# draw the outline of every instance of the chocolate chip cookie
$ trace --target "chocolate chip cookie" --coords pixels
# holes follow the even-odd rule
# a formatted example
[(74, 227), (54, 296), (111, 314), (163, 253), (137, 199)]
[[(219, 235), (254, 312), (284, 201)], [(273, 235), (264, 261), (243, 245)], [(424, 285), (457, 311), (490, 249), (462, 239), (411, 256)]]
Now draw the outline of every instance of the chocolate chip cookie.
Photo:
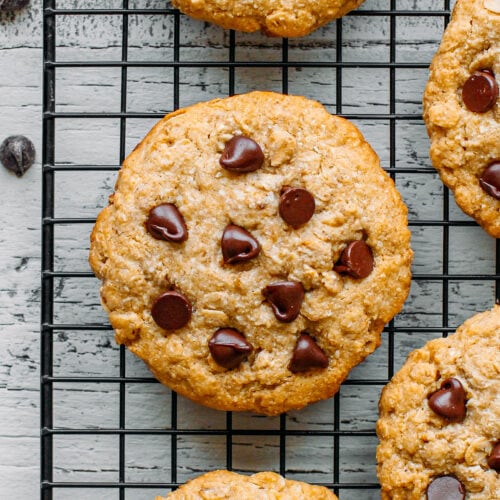
[(125, 161), (108, 207), (99, 215), (91, 240), (90, 264), (102, 282), (101, 296), (118, 340), (145, 361), (159, 380), (190, 399), (218, 409), (254, 411), (274, 415), (334, 395), (349, 372), (379, 345), (382, 328), (401, 308), (409, 290), (411, 254), (406, 209), (389, 176), (380, 168), (378, 158), (356, 128), (346, 120), (330, 115), (320, 104), (303, 98), (265, 92), (252, 93), (203, 103), (172, 113), (160, 121)]
[(431, 141), (430, 155), (433, 163), (444, 183), (453, 190), (457, 204), (495, 238), (500, 237), (500, 103), (499, 94), (500, 68), (500, 0), (458, 0), (450, 23), (446, 30), (439, 50), (432, 62), (429, 79), (424, 96), (424, 116)]
[(331, 491), (324, 487), (311, 485), (298, 481), (288, 480), (273, 472), (263, 472), (248, 476), (242, 475), (224, 470), (210, 472), (190, 481), (172, 493), (168, 494), (166, 498), (156, 496), (156, 500), (193, 500), (197, 499), (240, 500), (337, 500), (337, 498)]
[(365, 0), (307, 0), (303, 1), (265, 0), (258, 0), (237, 2), (225, 0), (173, 0), (173, 5), (189, 16), (200, 20), (212, 22), (224, 28), (250, 32), (261, 30), (268, 36), (293, 37), (306, 35), (333, 19), (341, 17), (361, 4)]
[(500, 306), (495, 306), (493, 310), (476, 315), (468, 320), (452, 335), (444, 339), (436, 339), (410, 354), (405, 364), (384, 389), (379, 403), (380, 417), (376, 427), (380, 443), (377, 450), (378, 472), (383, 499), (474, 500), (500, 499)]

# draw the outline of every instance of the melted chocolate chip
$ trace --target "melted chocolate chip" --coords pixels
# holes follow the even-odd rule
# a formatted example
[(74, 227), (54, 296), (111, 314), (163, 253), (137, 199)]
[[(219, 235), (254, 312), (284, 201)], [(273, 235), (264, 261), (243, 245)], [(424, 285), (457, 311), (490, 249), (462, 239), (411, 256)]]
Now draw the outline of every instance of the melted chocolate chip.
[(465, 419), (466, 411), (466, 404), (465, 391), (460, 381), (455, 378), (450, 378), (443, 381), (439, 390), (430, 395), (428, 401), (429, 406), (435, 413), (451, 422), (461, 422)]
[(303, 332), (300, 336), (294, 350), (291, 361), (288, 369), (294, 373), (307, 371), (314, 368), (326, 368), (328, 365), (328, 358), (324, 352), (316, 343), (309, 334)]
[(465, 489), (462, 483), (456, 478), (450, 475), (436, 477), (427, 487), (427, 500), (461, 500), (465, 499)]
[(469, 110), (478, 113), (484, 113), (491, 109), (495, 104), (499, 94), (499, 89), (493, 71), (477, 71), (472, 75), (468, 79), (465, 83), (462, 90), (462, 98), (464, 103)]
[(192, 309), (190, 302), (183, 294), (175, 291), (167, 291), (158, 297), (155, 301), (152, 307), (151, 313), (154, 320), (161, 328), (169, 330), (179, 329), (187, 324), (191, 317)]
[(241, 173), (251, 172), (257, 170), (262, 166), (264, 159), (264, 155), (260, 146), (252, 139), (241, 134), (230, 139), (226, 144), (223, 152), (220, 158), (219, 163), (223, 168), (232, 172)]
[(221, 246), (224, 263), (231, 264), (250, 260), (257, 256), (260, 252), (260, 246), (257, 240), (245, 229), (230, 223), (224, 230), (221, 241)]
[(479, 182), (483, 190), (488, 194), (497, 199), (500, 199), (500, 161), (496, 161), (489, 165), (485, 170), (481, 176)]
[(315, 200), (311, 193), (305, 189), (286, 186), (282, 190), (279, 205), (279, 214), (284, 221), (295, 229), (309, 221), (313, 216), (315, 209)]
[(301, 282), (275, 282), (277, 283), (272, 283), (261, 291), (271, 305), (271, 306), (275, 315), (278, 320), (286, 323), (291, 322), (298, 317), (304, 297), (304, 288)]
[(487, 462), (489, 467), (497, 471), (498, 472), (500, 472), (500, 441), (498, 441), (493, 448), (488, 458)]
[(171, 203), (164, 203), (166, 204), (161, 204), (151, 209), (146, 224), (147, 231), (155, 238), (175, 242), (182, 242), (188, 239), (188, 231), (183, 217), (175, 205)]
[(374, 267), (374, 259), (370, 248), (363, 240), (360, 240), (349, 243), (342, 253), (338, 263), (334, 267), (335, 271), (342, 274), (347, 274), (355, 278), (360, 279), (366, 278), (372, 271)]
[(239, 331), (231, 328), (221, 328), (215, 332), (208, 342), (209, 349), (212, 356), (216, 363), (225, 368), (230, 369), (237, 367), (240, 363), (246, 359), (253, 349), (252, 346)]

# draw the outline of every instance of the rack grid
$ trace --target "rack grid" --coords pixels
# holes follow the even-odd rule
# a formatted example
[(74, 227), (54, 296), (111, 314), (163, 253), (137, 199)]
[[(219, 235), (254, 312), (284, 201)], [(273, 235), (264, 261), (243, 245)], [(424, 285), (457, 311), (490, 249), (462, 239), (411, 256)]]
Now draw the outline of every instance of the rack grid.
[[(374, 469), (376, 402), (380, 391), (411, 349), (431, 338), (450, 333), (476, 309), (487, 309), (499, 294), (500, 247), (457, 209), (447, 189), (442, 187), (429, 161), (419, 106), (428, 65), (450, 16), (450, 0), (439, 2), (367, 0), (361, 8), (302, 39), (268, 39), (259, 34), (241, 34), (193, 21), (160, 1), (107, 0), (97, 9), (89, 2), (43, 0), (44, 39), (42, 277), (41, 356), (41, 498), (151, 498), (162, 490), (164, 494), (189, 478), (216, 466), (245, 472), (260, 471), (264, 464), (285, 476), (322, 484), (336, 492), (341, 500), (379, 497)], [(382, 347), (354, 372), (333, 399), (302, 411), (270, 419), (215, 413), (192, 405), (167, 390), (144, 400), (167, 413), (164, 426), (155, 421), (150, 426), (130, 425), (128, 402), (159, 384), (129, 357), (124, 347), (112, 346), (112, 330), (87, 290), (99, 288), (78, 245), (86, 251), (87, 239), (97, 212), (87, 214), (84, 207), (102, 208), (119, 165), (151, 124), (166, 113), (191, 102), (267, 87), (286, 93), (299, 93), (322, 101), (330, 111), (354, 121), (371, 142), (408, 204), (415, 256), (412, 293), (402, 313), (386, 326)], [(163, 469), (151, 467), (156, 479), (132, 479), (131, 442), (147, 447), (148, 440), (165, 440)], [(90, 337), (100, 339), (95, 355), (108, 350), (113, 370), (80, 367), (78, 346), (88, 346)], [(85, 471), (71, 465), (70, 450), (82, 461), (86, 451), (117, 458), (112, 465)], [(165, 98), (154, 107), (135, 102), (150, 84), (165, 85)], [(108, 90), (113, 109), (94, 109), (92, 94)], [(93, 91), (78, 103), (78, 80), (90, 75)], [(98, 140), (93, 147), (78, 153), (78, 139), (86, 134)], [(87, 415), (85, 393), (100, 394), (100, 403)], [(61, 404), (75, 394), (80, 398), (70, 411)], [(153, 34), (142, 49), (136, 32)], [(184, 463), (191, 452), (201, 461), (197, 466)], [(316, 454), (320, 454), (312, 468), (304, 464)], [(241, 459), (247, 446), (256, 457)], [(373, 78), (373, 92), (367, 92), (366, 78)], [(99, 438), (108, 438), (108, 445), (99, 449)], [(79, 449), (79, 440), (95, 440)], [(106, 143), (100, 160), (100, 138)], [(74, 414), (83, 405), (81, 421)], [(371, 409), (358, 409), (368, 401)], [(71, 204), (73, 186), (77, 201)], [(101, 27), (97, 38), (91, 33)], [(425, 43), (418, 38), (428, 33)], [(103, 128), (96, 137), (96, 126)]]

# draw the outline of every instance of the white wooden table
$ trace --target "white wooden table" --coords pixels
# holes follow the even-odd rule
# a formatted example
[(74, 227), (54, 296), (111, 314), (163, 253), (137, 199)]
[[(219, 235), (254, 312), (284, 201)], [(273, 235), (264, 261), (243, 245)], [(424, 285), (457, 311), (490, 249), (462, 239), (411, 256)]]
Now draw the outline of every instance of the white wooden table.
[(40, 2), (35, 2), (31, 8), (15, 16), (0, 14), (0, 142), (9, 135), (26, 134), (37, 147), (37, 163), (20, 179), (0, 167), (0, 185), (3, 199), (0, 229), (0, 266), (3, 278), (0, 289), (0, 498), (37, 498), (39, 494), (39, 340), (40, 242), (41, 170), (40, 166), (41, 134), (42, 27)]
[[(0, 167), (2, 206), (0, 210), (0, 258), (2, 273), (0, 300), (0, 498), (39, 498), (39, 369), (41, 133), (42, 21), (40, 0), (33, 0), (30, 9), (15, 16), (0, 16), (0, 140), (11, 134), (23, 134), (31, 138), (37, 147), (37, 163), (21, 180)], [(417, 225), (420, 220), (439, 219), (442, 215), (442, 186), (435, 174), (397, 174), (397, 185), (409, 206), (415, 254), (415, 274), (442, 274), (442, 228)], [(58, 440), (54, 450), (54, 476), (57, 481), (117, 481), (117, 436), (70, 437)], [(54, 390), (55, 427), (117, 427), (117, 385), (64, 384)], [(111, 332), (58, 333), (54, 343), (54, 371), (75, 376), (116, 375), (119, 359)], [(87, 69), (59, 72), (57, 101), (60, 111), (86, 111), (119, 110), (120, 71)], [(73, 19), (59, 25), (61, 45), (57, 51), (59, 60), (120, 59), (119, 19), (102, 16), (87, 27)], [(57, 129), (57, 160), (78, 163), (116, 163), (117, 127), (106, 121), (91, 129), (88, 123), (68, 120)], [(116, 172), (100, 172), (93, 175), (61, 174), (56, 185), (56, 216), (94, 217), (112, 190)], [(449, 272), (495, 274), (495, 242), (476, 226), (450, 228)], [(388, 70), (343, 69), (343, 113), (388, 113)], [(343, 21), (344, 61), (388, 61), (388, 18), (351, 16)], [(169, 482), (169, 437), (127, 436), (126, 475), (128, 481)], [(164, 112), (172, 108), (172, 74), (155, 68), (129, 68), (128, 95), (129, 111)], [(312, 481), (331, 481), (331, 443), (328, 439), (289, 437), (287, 441), (287, 466), (290, 477)], [(98, 282), (91, 279), (85, 281), (57, 280), (55, 300), (57, 322), (106, 321), (98, 302)], [(397, 18), (397, 60), (429, 62), (442, 32), (442, 18)], [(170, 392), (156, 383), (127, 387), (127, 427), (168, 427)], [(397, 325), (410, 327), (440, 327), (443, 323), (440, 280), (414, 281), (411, 294)], [(183, 481), (205, 470), (225, 466), (225, 442), (200, 436), (178, 441), (178, 481)], [(491, 307), (494, 299), (494, 281), (452, 280), (448, 287), (449, 325), (457, 325), (475, 312)], [(216, 59), (227, 60), (227, 32), (183, 17), (181, 28), (184, 58), (193, 60)], [(129, 58), (157, 60), (163, 55), (169, 58), (171, 27), (157, 18), (143, 18), (130, 29)], [(348, 429), (373, 429), (380, 387), (347, 386), (341, 393), (341, 422)], [(398, 167), (429, 167), (428, 142), (421, 120), (397, 121), (395, 161)], [(247, 437), (233, 438), (233, 466), (241, 471), (276, 469), (279, 441), (274, 435), (255, 441)], [(335, 112), (335, 70), (319, 68), (289, 69), (289, 92), (320, 100)], [(227, 95), (227, 74), (218, 69), (194, 69), (181, 72), (181, 105)], [(88, 270), (87, 259), (89, 224), (62, 229), (56, 234), (56, 266), (61, 270)], [(341, 464), (343, 482), (376, 481), (374, 462), (375, 438), (367, 437), (344, 445), (346, 459)], [(396, 112), (418, 115), (427, 73), (425, 69), (396, 71)], [(335, 60), (334, 24), (309, 37), (289, 42), (289, 60)], [(280, 42), (255, 35), (237, 35), (238, 58), (280, 60)], [(236, 70), (235, 88), (238, 93), (253, 89), (281, 90), (281, 70)], [(316, 429), (331, 426), (332, 401), (323, 402), (287, 417), (288, 429)], [(225, 428), (225, 414), (200, 407), (181, 398), (179, 404), (186, 428)], [(373, 120), (356, 121), (379, 155), (385, 168), (390, 165), (389, 126)], [(353, 378), (383, 378), (387, 376), (387, 337), (381, 348), (353, 373)], [(395, 337), (395, 367), (400, 366), (409, 351), (440, 333), (412, 334), (411, 330)], [(243, 414), (233, 416), (233, 428), (278, 429), (280, 420)], [(117, 498), (116, 490), (80, 490), (61, 490), (55, 498), (102, 499)], [(146, 119), (128, 122), (127, 148), (128, 152), (156, 120)], [(397, 0), (398, 9), (437, 9), (445, 3), (432, 0)], [(149, 376), (143, 365), (127, 354), (127, 375)], [(161, 491), (136, 489), (127, 492), (126, 498), (149, 499)], [(378, 497), (377, 491), (366, 494), (352, 490), (341, 494), (341, 500)], [(389, 9), (389, 0), (367, 0), (364, 9)], [(450, 200), (450, 219), (468, 220)], [(95, 2), (65, 2), (64, 6), (95, 6)], [(160, 6), (163, 2), (150, 0), (133, 5)], [(115, 6), (121, 2), (101, 1), (99, 7)]]

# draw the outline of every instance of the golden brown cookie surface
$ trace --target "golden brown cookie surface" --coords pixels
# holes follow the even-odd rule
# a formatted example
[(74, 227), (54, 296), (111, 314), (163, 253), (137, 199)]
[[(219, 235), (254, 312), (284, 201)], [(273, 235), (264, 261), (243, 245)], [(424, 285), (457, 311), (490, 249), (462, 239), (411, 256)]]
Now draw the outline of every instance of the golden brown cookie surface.
[(450, 23), (445, 32), (440, 48), (433, 61), (424, 97), (424, 117), (431, 140), (431, 159), (443, 182), (453, 190), (458, 205), (469, 215), (473, 217), (494, 237), (500, 237), (500, 102), (498, 91), (500, 79), (500, 0), (458, 0)]
[(325, 487), (311, 485), (298, 481), (288, 480), (273, 472), (263, 472), (247, 476), (223, 470), (219, 470), (207, 473), (187, 483), (165, 497), (156, 497), (156, 500), (288, 500), (337, 500), (336, 496)]
[(412, 499), (465, 498), (473, 500), (500, 498), (499, 452), (497, 444), (500, 440), (500, 306), (496, 306), (493, 310), (476, 315), (468, 320), (452, 335), (445, 339), (436, 339), (410, 354), (405, 364), (384, 389), (379, 405), (380, 413), (377, 430), (380, 441), (377, 451), (378, 473), (384, 499)]
[(378, 347), (383, 326), (399, 311), (409, 291), (411, 255), (405, 207), (389, 176), (380, 168), (377, 156), (352, 124), (327, 112), (320, 104), (301, 97), (262, 92), (207, 102), (174, 113), (161, 120), (123, 164), (110, 205), (100, 213), (92, 235), (90, 264), (102, 282), (101, 296), (118, 340), (145, 361), (159, 380), (188, 398), (217, 409), (254, 411), (274, 415), (333, 395), (350, 370)]
[(213, 22), (227, 29), (234, 29), (247, 32), (262, 30), (266, 35), (285, 37), (304, 36), (331, 20), (342, 16), (359, 6), (365, 0), (307, 0), (303, 1), (267, 0), (245, 0), (241, 1), (227, 0), (174, 0), (173, 4), (186, 14), (197, 19)]

